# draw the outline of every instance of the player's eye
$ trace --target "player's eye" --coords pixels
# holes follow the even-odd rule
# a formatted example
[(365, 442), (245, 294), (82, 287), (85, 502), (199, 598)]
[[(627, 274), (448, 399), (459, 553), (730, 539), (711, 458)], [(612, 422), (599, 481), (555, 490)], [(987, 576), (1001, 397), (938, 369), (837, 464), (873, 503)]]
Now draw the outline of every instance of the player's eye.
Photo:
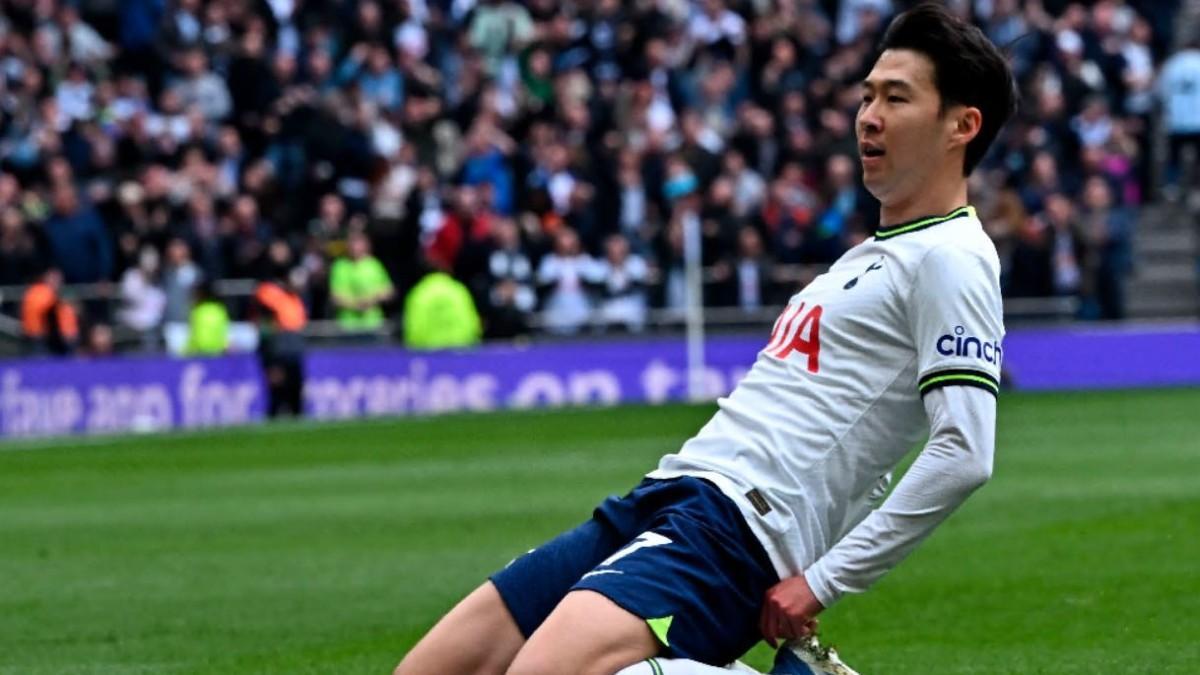
[(888, 96), (888, 103), (903, 103), (907, 100), (898, 96)]
[(864, 95), (862, 98), (862, 105), (866, 105), (871, 103), (873, 99), (874, 98), (868, 95)]

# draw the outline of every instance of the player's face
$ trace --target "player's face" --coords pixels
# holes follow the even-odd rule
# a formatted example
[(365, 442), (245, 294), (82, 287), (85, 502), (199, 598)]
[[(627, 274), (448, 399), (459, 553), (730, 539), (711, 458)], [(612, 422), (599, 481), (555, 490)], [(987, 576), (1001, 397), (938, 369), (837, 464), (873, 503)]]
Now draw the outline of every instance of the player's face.
[(918, 194), (930, 179), (948, 160), (950, 125), (941, 113), (940, 96), (934, 82), (934, 66), (927, 56), (911, 50), (893, 49), (883, 53), (863, 83), (862, 100), (856, 119), (856, 129), (865, 186), (884, 205), (902, 202)]

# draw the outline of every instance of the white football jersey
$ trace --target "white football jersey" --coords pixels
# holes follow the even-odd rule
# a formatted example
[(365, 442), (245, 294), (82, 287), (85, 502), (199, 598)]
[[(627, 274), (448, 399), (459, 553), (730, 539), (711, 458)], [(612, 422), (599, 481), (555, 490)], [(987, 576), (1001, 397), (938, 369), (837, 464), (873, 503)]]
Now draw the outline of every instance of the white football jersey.
[[(711, 480), (738, 505), (783, 578), (800, 574), (818, 560), (868, 514), (898, 462), (931, 428), (922, 397), (935, 389), (952, 385), (972, 387), (998, 394), (1004, 332), (997, 252), (969, 205), (948, 214), (881, 228), (874, 237), (855, 247), (791, 299), (749, 373), (730, 395), (719, 400), (719, 412), (677, 452), (663, 457), (652, 479), (692, 475)], [(994, 416), (994, 398), (977, 393), (989, 405)], [(981, 417), (993, 430), (995, 417)]]

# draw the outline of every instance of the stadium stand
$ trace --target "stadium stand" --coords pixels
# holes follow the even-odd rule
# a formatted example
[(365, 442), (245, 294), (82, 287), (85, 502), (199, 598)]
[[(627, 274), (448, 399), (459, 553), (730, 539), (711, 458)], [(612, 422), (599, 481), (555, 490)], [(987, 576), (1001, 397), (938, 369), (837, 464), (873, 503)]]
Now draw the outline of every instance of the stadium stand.
[[(488, 338), (601, 331), (641, 331), (683, 320), (683, 230), (692, 222), (702, 230), (706, 317), (716, 324), (769, 322), (777, 305), (849, 247), (869, 236), (878, 213), (859, 184), (853, 126), (864, 65), (888, 16), (912, 3), (889, 0), (602, 0), (571, 2), (552, 0), (277, 0), (0, 0), (0, 333), (32, 349), (97, 353), (180, 345), (196, 289), (212, 287), (236, 320), (249, 317), (259, 280), (289, 279), (306, 305), (309, 337), (397, 339), (404, 296), (430, 270), (449, 270), (471, 291)], [(1181, 130), (1166, 128), (1160, 112), (1173, 94), (1160, 75), (1166, 59), (1193, 51), (1200, 3), (1193, 0), (959, 0), (948, 3), (1010, 52), (1021, 85), (1022, 109), (973, 178), (973, 199), (1001, 254), (1007, 309), (1013, 318), (1117, 320), (1130, 316), (1196, 315), (1195, 214), (1187, 211), (1195, 175), (1176, 168)], [(365, 302), (347, 306), (346, 255), (363, 233), (380, 268)], [(71, 341), (26, 333), (77, 311)], [(347, 315), (370, 313), (369, 325), (346, 326)], [(43, 283), (52, 267), (63, 284)]]

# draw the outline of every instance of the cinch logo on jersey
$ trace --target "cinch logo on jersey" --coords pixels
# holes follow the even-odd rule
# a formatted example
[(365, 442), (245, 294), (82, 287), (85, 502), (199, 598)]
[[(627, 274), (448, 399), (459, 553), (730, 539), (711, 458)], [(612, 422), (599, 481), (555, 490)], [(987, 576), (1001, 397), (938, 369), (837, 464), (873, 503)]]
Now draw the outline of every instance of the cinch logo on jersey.
[(964, 326), (955, 326), (953, 335), (949, 334), (943, 335), (937, 340), (936, 347), (938, 352), (945, 356), (963, 356), (982, 359), (989, 363), (1000, 365), (1003, 351), (999, 342), (991, 341), (982, 341), (978, 338), (971, 336), (965, 336), (966, 332)]

